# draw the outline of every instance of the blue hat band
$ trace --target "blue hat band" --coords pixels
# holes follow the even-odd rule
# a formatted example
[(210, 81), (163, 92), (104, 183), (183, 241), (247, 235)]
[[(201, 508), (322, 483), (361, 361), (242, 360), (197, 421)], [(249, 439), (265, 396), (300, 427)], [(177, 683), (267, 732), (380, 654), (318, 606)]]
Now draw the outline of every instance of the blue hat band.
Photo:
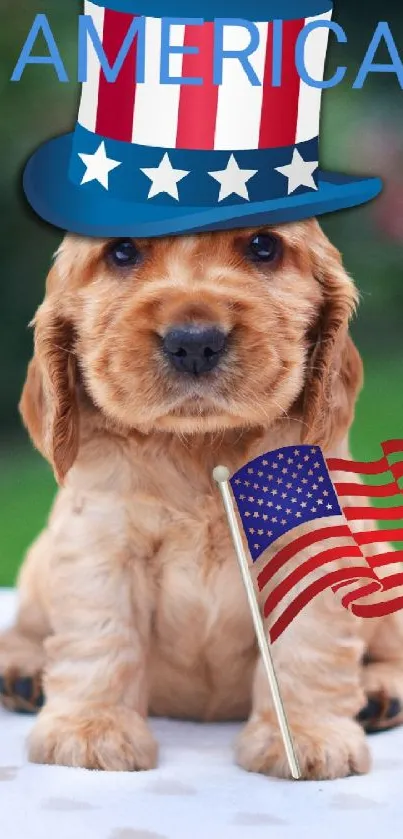
[[(77, 125), (73, 141), (69, 173), (70, 180), (84, 191), (103, 196), (106, 190), (111, 197), (122, 201), (158, 205), (174, 205), (179, 203), (183, 207), (213, 207), (264, 201), (315, 191), (318, 185), (318, 138), (294, 145), (281, 148), (225, 151), (203, 151), (141, 146), (105, 138)], [(98, 172), (93, 163), (95, 156), (108, 160), (101, 167), (101, 178), (94, 177)]]

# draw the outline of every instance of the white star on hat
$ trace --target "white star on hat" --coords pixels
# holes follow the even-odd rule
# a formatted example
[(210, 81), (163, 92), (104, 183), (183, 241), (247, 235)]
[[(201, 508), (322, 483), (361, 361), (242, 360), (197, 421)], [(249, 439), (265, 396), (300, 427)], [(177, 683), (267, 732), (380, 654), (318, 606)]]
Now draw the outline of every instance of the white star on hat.
[(148, 195), (148, 199), (152, 198), (161, 193), (165, 193), (179, 201), (179, 197), (177, 183), (189, 174), (189, 171), (177, 169), (173, 168), (167, 152), (166, 151), (158, 167), (150, 168), (141, 168), (141, 170), (152, 182)]
[(108, 158), (106, 152), (105, 143), (103, 140), (94, 154), (80, 154), (78, 155), (86, 167), (86, 171), (81, 181), (81, 185), (96, 180), (108, 191), (109, 185), (109, 173), (116, 168), (121, 165), (121, 162)]
[(240, 168), (233, 154), (231, 154), (226, 168), (222, 170), (208, 172), (208, 174), (216, 180), (221, 186), (218, 201), (221, 201), (233, 194), (237, 195), (247, 200), (250, 200), (246, 183), (256, 174), (258, 170), (248, 170)]
[(297, 149), (294, 149), (292, 161), (289, 165), (276, 168), (276, 171), (288, 178), (288, 196), (301, 186), (306, 186), (315, 190), (319, 190), (314, 180), (313, 173), (318, 167), (318, 161), (305, 161)]

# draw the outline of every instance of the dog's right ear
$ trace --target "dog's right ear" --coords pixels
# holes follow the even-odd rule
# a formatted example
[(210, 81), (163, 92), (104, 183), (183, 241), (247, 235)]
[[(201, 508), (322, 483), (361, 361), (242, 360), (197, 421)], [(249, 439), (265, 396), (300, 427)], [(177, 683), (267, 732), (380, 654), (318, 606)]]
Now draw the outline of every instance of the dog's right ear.
[(49, 293), (44, 302), (39, 308), (33, 322), (35, 329), (34, 356), (30, 363), (19, 406), (23, 420), (35, 445), (52, 466), (58, 483), (62, 483), (77, 456), (79, 435), (79, 419), (76, 390), (76, 361), (73, 350), (73, 331), (71, 326), (59, 312), (58, 295), (52, 291), (52, 281), (50, 276), (48, 282)]

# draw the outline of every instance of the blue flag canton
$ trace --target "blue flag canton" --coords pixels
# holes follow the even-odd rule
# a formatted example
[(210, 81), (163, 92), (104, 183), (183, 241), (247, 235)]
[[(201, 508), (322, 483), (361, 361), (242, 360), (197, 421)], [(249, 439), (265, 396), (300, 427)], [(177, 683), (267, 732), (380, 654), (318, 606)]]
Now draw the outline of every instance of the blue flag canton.
[(266, 549), (280, 537), (302, 524), (342, 513), (338, 499), (328, 471), (324, 456), (320, 448), (304, 445), (295, 447), (286, 447), (266, 454), (248, 463), (231, 478), (230, 482), (237, 503), (253, 561), (257, 559)]

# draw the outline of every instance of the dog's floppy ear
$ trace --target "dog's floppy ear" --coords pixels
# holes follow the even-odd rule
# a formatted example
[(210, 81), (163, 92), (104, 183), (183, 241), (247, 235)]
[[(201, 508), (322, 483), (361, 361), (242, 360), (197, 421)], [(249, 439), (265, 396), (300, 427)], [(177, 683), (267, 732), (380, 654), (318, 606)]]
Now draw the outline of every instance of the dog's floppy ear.
[(344, 270), (339, 252), (329, 242), (318, 226), (319, 239), (313, 250), (314, 268), (315, 277), (322, 286), (324, 298), (318, 322), (313, 330), (312, 343), (303, 398), (303, 437), (305, 442), (319, 445), (326, 448), (343, 439), (353, 421), (356, 399), (362, 385), (363, 375), (361, 358), (348, 332), (350, 318), (354, 313), (359, 298), (353, 283)]
[(58, 295), (52, 291), (52, 278), (48, 277), (49, 292), (44, 302), (39, 308), (33, 322), (35, 327), (34, 356), (30, 363), (19, 407), (24, 422), (35, 445), (53, 466), (57, 481), (61, 483), (74, 461), (78, 450), (79, 420), (76, 391), (76, 360), (72, 351), (73, 341), (73, 331), (71, 326), (58, 311)]

